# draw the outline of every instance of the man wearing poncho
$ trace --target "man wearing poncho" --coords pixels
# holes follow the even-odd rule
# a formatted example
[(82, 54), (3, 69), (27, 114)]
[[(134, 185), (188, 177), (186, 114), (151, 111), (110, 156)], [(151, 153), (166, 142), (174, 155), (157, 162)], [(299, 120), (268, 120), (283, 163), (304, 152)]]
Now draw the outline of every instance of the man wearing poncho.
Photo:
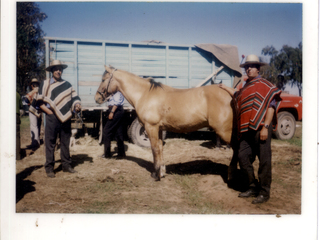
[[(281, 101), (280, 95), (281, 91), (268, 81), (259, 75), (260, 67), (266, 64), (259, 61), (258, 57), (254, 55), (248, 55), (245, 63), (239, 66), (244, 67), (248, 77), (245, 86), (238, 91), (219, 83), (219, 86), (227, 91), (235, 99), (237, 111), (236, 117), (238, 125), (237, 127), (239, 140), (238, 151), (237, 155), (239, 160), (240, 167), (247, 177), (248, 182), (247, 191), (239, 194), (239, 197), (256, 197), (252, 202), (253, 204), (262, 203), (268, 201), (270, 197), (271, 178), (271, 142), (272, 130), (276, 130), (277, 119), (276, 115)], [(259, 159), (259, 168), (258, 175), (259, 181), (255, 179), (253, 164), (257, 155)]]
[(46, 158), (45, 169), (47, 176), (52, 178), (55, 177), (54, 170), (55, 159), (54, 158), (54, 151), (56, 143), (57, 135), (59, 132), (61, 143), (61, 156), (62, 168), (64, 172), (75, 173), (76, 171), (72, 168), (69, 147), (71, 132), (71, 122), (72, 112), (79, 112), (81, 109), (81, 104), (80, 99), (70, 83), (61, 78), (64, 69), (68, 67), (59, 60), (54, 60), (46, 70), (52, 72), (52, 78), (45, 80), (40, 84), (39, 91), (33, 100), (32, 105), (29, 110), (37, 114), (36, 107), (37, 106), (46, 114), (45, 137)]

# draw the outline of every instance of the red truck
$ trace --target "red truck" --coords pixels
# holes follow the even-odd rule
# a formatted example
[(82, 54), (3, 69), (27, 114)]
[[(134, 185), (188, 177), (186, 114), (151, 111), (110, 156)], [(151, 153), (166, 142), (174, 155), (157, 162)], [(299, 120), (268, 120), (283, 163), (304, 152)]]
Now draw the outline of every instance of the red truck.
[[(280, 104), (277, 119), (278, 117), (278, 124), (277, 129), (274, 133), (274, 134), (277, 139), (286, 140), (290, 139), (294, 136), (296, 128), (296, 121), (301, 121), (302, 119), (302, 97), (282, 92), (280, 96), (281, 96), (282, 100)], [(237, 86), (237, 89), (240, 89), (243, 85), (243, 83), (242, 83)], [(243, 81), (247, 81), (247, 76), (243, 76)]]

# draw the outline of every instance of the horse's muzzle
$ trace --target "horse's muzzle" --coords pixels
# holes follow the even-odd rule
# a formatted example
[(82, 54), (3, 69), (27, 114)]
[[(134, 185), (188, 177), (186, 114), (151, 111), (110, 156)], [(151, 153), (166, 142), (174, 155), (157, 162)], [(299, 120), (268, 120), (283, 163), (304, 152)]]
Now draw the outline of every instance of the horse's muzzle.
[(95, 96), (95, 99), (96, 103), (101, 104), (103, 103), (105, 98), (104, 97), (100, 92), (97, 92)]

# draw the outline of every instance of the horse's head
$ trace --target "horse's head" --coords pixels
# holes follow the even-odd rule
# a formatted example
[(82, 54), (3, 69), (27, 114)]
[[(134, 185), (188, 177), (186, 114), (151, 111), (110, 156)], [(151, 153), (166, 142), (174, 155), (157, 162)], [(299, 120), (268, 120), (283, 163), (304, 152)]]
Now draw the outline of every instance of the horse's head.
[(111, 94), (116, 92), (117, 91), (117, 87), (115, 83), (113, 74), (117, 69), (114, 68), (110, 66), (110, 67), (105, 66), (105, 71), (102, 76), (102, 81), (96, 93), (95, 97), (95, 101), (99, 104), (101, 104), (105, 102)]

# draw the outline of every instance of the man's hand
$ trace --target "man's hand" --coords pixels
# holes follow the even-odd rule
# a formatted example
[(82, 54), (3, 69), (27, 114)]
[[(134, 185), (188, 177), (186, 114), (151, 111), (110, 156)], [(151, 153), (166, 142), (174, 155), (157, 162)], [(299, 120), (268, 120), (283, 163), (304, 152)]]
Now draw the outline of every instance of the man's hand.
[(267, 140), (268, 136), (268, 129), (264, 127), (263, 126), (260, 132), (260, 140), (263, 141)]
[(112, 108), (110, 112), (108, 117), (110, 121), (111, 120), (112, 120), (114, 116), (114, 112), (116, 111), (117, 107), (115, 104), (113, 107), (112, 105)]
[(80, 105), (79, 103), (75, 105), (75, 110), (76, 112), (80, 112), (81, 110), (81, 103)]
[[(267, 110), (266, 116), (264, 122), (265, 125), (270, 125), (268, 126), (272, 128), (272, 121), (275, 110), (271, 107), (270, 106)], [(263, 126), (260, 132), (260, 140), (263, 140), (261, 141), (267, 140), (268, 136), (268, 130), (267, 128)]]
[(40, 106), (40, 109), (48, 115), (53, 114), (53, 112), (48, 108), (46, 106), (43, 102)]

